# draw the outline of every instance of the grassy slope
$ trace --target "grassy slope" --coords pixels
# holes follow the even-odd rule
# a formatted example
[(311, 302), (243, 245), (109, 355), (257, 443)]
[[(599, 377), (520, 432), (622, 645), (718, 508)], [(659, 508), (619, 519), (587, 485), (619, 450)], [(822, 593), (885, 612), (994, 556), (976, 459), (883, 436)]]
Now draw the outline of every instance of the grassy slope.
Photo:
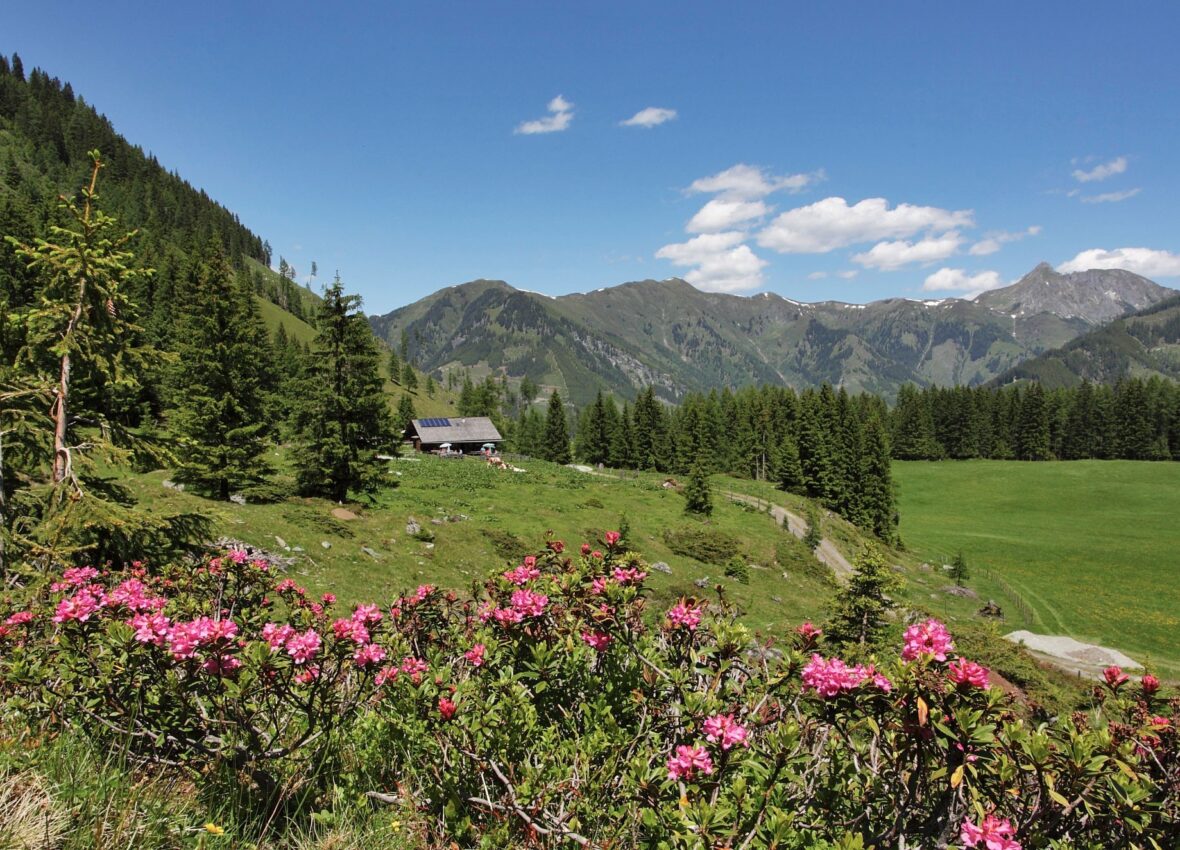
[[(218, 504), (161, 487), (162, 472), (135, 477), (130, 483), (144, 501), (170, 511), (199, 509), (214, 516), (217, 532), (274, 550), (276, 534), (288, 545), (305, 549), (292, 573), (314, 592), (334, 591), (343, 601), (384, 600), (423, 581), (461, 590), (508, 560), (488, 535), (513, 535), (532, 550), (541, 547), (547, 529), (573, 546), (600, 538), (603, 531), (616, 528), (621, 514), (626, 514), (631, 525), (630, 543), (650, 561), (666, 561), (673, 574), (654, 573), (649, 582), (658, 600), (667, 601), (680, 594), (706, 594), (692, 582), (706, 576), (725, 583), (729, 597), (747, 611), (750, 624), (759, 628), (787, 628), (809, 617), (822, 617), (831, 589), (809, 569), (807, 553), (793, 537), (777, 528), (768, 515), (719, 500), (709, 527), (737, 536), (752, 568), (749, 586), (724, 578), (722, 566), (674, 554), (663, 539), (663, 531), (699, 523), (682, 515), (683, 499), (679, 494), (661, 489), (655, 477), (622, 480), (591, 476), (541, 461), (522, 462), (525, 473), (499, 472), (474, 460), (450, 461), (418, 455), (390, 463), (400, 486), (383, 491), (372, 506), (350, 506), (360, 518), (343, 522), (330, 516), (334, 503), (303, 498), (271, 505)], [(436, 535), (433, 549), (405, 534), (410, 515)], [(430, 520), (460, 515), (469, 519), (435, 525)], [(362, 551), (363, 546), (375, 551), (376, 558)]]
[(1001, 575), (1023, 596), (1035, 613), (1032, 631), (1070, 635), (1085, 641), (1116, 647), (1171, 674), (1180, 676), (1180, 584), (1175, 549), (1180, 508), (1180, 465), (1122, 461), (1084, 461), (1058, 463), (980, 462), (896, 463), (905, 541), (916, 554), (942, 564), (961, 548), (975, 572), (971, 583), (1002, 602), (1004, 591), (982, 573), (985, 568)]

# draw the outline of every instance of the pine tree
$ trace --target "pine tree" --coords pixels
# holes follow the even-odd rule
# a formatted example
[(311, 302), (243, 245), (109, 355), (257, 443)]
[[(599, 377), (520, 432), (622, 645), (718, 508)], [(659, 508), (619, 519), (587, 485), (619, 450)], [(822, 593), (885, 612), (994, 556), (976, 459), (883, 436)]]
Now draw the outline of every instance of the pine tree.
[(599, 391), (593, 404), (584, 411), (577, 441), (580, 447), (580, 455), (590, 465), (605, 464), (609, 461), (610, 445), (606, 407), (602, 393)]
[(168, 383), (175, 407), (170, 420), (184, 447), (175, 479), (219, 499), (226, 501), (234, 490), (259, 481), (271, 470), (262, 457), (268, 446), (269, 421), (268, 393), (273, 387), (274, 363), (268, 337), (247, 278), (239, 281), (219, 245), (198, 262), (177, 322), (176, 349), (179, 358)]
[(934, 427), (930, 409), (925, 398), (913, 384), (906, 383), (900, 387), (892, 418), (892, 444), (895, 458), (906, 460), (930, 460), (939, 459), (943, 453), (941, 448), (934, 438)]
[(406, 362), (403, 364), (400, 384), (408, 390), (413, 391), (417, 389), (418, 385), (418, 381), (416, 373), (410, 363)]
[(382, 390), (383, 383), (378, 370), (380, 355), (360, 305), (360, 296), (346, 295), (338, 275), (333, 284), (324, 291), (324, 300), (317, 317), (318, 330), (293, 422), (300, 438), (295, 454), (296, 475), (301, 492), (325, 496), (342, 503), (351, 491), (371, 492), (382, 482), (383, 463), (375, 457), (379, 451), (392, 449), (394, 442), (390, 412)]
[(969, 571), (967, 562), (961, 550), (952, 558), (950, 574), (958, 586), (963, 587), (969, 576)]
[(802, 541), (807, 548), (813, 552), (819, 547), (823, 540), (821, 520), (819, 512), (813, 503), (809, 502), (806, 514), (806, 529)]
[(685, 502), (684, 513), (692, 515), (710, 516), (713, 510), (713, 505), (711, 489), (707, 472), (701, 464), (695, 464), (692, 468), (684, 490)]
[(784, 491), (797, 494), (804, 494), (807, 490), (800, 459), (798, 445), (791, 431), (786, 429), (779, 443), (776, 460), (779, 480), (779, 485)]
[(890, 453), (884, 427), (876, 415), (871, 415), (866, 425), (864, 444), (859, 473), (860, 511), (862, 524), (880, 539), (888, 543), (894, 542), (897, 534), (897, 511), (891, 472)]
[(1025, 390), (1020, 399), (1017, 429), (1016, 428), (1017, 456), (1020, 460), (1036, 461), (1047, 460), (1052, 457), (1051, 448), (1049, 412), (1044, 391), (1039, 383), (1033, 383)]
[(414, 419), (418, 418), (415, 409), (412, 399), (408, 394), (403, 393), (399, 401), (398, 406), (393, 418), (393, 431), (396, 437), (404, 433), (406, 429)]
[(901, 582), (887, 563), (880, 551), (869, 546), (857, 559), (853, 573), (848, 582), (837, 594), (835, 612), (826, 630), (829, 640), (839, 646), (858, 647), (861, 656), (879, 643), (887, 626), (887, 615), (896, 605), (891, 596), (901, 588)]
[(556, 463), (567, 464), (571, 461), (569, 432), (563, 403), (556, 388), (551, 394), (545, 419), (543, 453), (543, 458)]
[(401, 383), (402, 375), (402, 363), (396, 351), (391, 350), (388, 359), (388, 371), (391, 381), (395, 383)]

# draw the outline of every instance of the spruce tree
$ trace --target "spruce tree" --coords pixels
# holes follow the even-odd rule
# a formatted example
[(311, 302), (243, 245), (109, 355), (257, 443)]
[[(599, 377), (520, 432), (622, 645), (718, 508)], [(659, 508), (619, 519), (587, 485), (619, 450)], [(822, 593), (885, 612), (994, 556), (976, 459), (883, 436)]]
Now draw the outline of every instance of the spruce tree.
[(415, 409), (412, 399), (408, 394), (403, 393), (399, 401), (398, 406), (393, 418), (393, 430), (395, 435), (399, 438), (414, 419), (418, 418)]
[(713, 505), (711, 489), (707, 472), (702, 465), (698, 463), (693, 466), (684, 490), (685, 502), (684, 513), (692, 515), (710, 516), (713, 510)]
[(390, 350), (388, 360), (388, 371), (391, 381), (395, 383), (401, 383), (402, 373), (402, 363), (396, 351)]
[(894, 542), (897, 535), (897, 512), (891, 470), (890, 452), (884, 427), (876, 415), (871, 415), (866, 425), (863, 452), (859, 469), (860, 517), (862, 524), (879, 538), (888, 543)]
[(184, 445), (174, 478), (218, 499), (228, 500), (232, 491), (261, 480), (271, 470), (262, 457), (268, 446), (271, 416), (268, 407), (268, 391), (272, 388), (275, 366), (269, 340), (248, 280), (238, 280), (219, 245), (209, 250), (197, 263), (178, 316), (175, 345), (178, 358), (169, 381), (174, 407), (169, 421)]
[(829, 640), (838, 646), (858, 647), (860, 656), (864, 655), (873, 647), (879, 644), (887, 626), (887, 615), (896, 605), (891, 596), (901, 588), (901, 582), (878, 549), (870, 546), (858, 558), (848, 584), (841, 588), (836, 597), (836, 609), (826, 630)]
[(418, 385), (418, 381), (416, 373), (414, 369), (409, 362), (405, 362), (402, 367), (400, 384), (408, 390), (413, 391), (417, 389)]
[(823, 540), (821, 520), (819, 512), (813, 503), (809, 502), (806, 513), (806, 529), (802, 541), (807, 548), (813, 552), (819, 547)]
[(779, 485), (784, 491), (796, 494), (804, 494), (807, 490), (799, 454), (798, 444), (790, 430), (785, 430), (779, 444), (776, 459), (776, 466), (778, 471)]
[(300, 439), (295, 454), (297, 480), (302, 493), (322, 495), (342, 503), (351, 491), (371, 492), (381, 483), (383, 466), (375, 454), (393, 448), (392, 418), (383, 392), (383, 382), (379, 372), (380, 354), (361, 308), (361, 298), (345, 294), (339, 276), (326, 290), (317, 318), (318, 331), (294, 416), (294, 425)]
[(956, 585), (963, 586), (969, 577), (969, 571), (967, 562), (961, 550), (952, 558), (950, 574), (955, 581)]
[(568, 464), (571, 460), (569, 432), (563, 403), (556, 388), (550, 396), (544, 427), (544, 441), (542, 449), (544, 459), (561, 464)]

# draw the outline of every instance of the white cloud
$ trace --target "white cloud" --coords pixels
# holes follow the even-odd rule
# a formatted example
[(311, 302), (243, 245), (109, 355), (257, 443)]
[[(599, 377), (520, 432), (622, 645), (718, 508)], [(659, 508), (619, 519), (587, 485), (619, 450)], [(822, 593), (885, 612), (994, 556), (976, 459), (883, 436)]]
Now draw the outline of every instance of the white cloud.
[(813, 272), (807, 275), (807, 280), (819, 280), (827, 278), (828, 272), (818, 271), (817, 272)]
[(1108, 162), (1102, 163), (1087, 171), (1078, 168), (1072, 172), (1073, 179), (1084, 183), (1104, 180), (1116, 175), (1124, 173), (1127, 169), (1128, 163), (1126, 157), (1120, 156)]
[(1035, 236), (1040, 234), (1043, 228), (1037, 224), (1022, 231), (1015, 232), (1001, 231), (995, 231), (985, 234), (983, 239), (971, 246), (968, 253), (973, 256), (986, 256), (998, 252), (1003, 244), (1018, 241), (1028, 236)]
[(879, 242), (868, 251), (851, 256), (851, 260), (867, 268), (873, 268), (883, 271), (894, 271), (912, 263), (927, 264), (943, 260), (955, 254), (963, 242), (962, 236), (956, 231), (951, 231), (936, 237), (928, 237), (916, 242), (901, 240)]
[(1090, 196), (1085, 196), (1081, 198), (1083, 203), (1102, 203), (1119, 202), (1133, 197), (1141, 192), (1141, 188), (1137, 187), (1128, 190), (1106, 193)]
[(789, 210), (776, 217), (756, 238), (759, 244), (782, 253), (825, 253), (835, 249), (870, 241), (911, 236), (923, 231), (945, 231), (960, 227), (974, 227), (972, 210), (953, 211), (934, 207), (900, 204), (890, 210), (884, 198), (869, 198), (851, 206), (842, 197), (830, 197), (813, 204)]
[(569, 127), (573, 117), (573, 104), (565, 99), (562, 95), (558, 95), (549, 102), (547, 106), (550, 115), (539, 119), (523, 122), (515, 128), (514, 133), (527, 135), (557, 132), (563, 131)]
[(684, 279), (701, 290), (715, 292), (736, 292), (754, 289), (762, 285), (762, 270), (768, 263), (756, 255), (744, 242), (745, 234), (739, 231), (702, 234), (682, 243), (665, 245), (656, 252), (656, 258), (666, 259), (679, 266), (695, 266)]
[(648, 107), (641, 110), (630, 118), (620, 122), (620, 126), (651, 128), (675, 119), (678, 114), (675, 109), (655, 107)]
[(728, 200), (753, 200), (762, 198), (776, 191), (785, 190), (793, 194), (800, 192), (812, 185), (825, 179), (826, 175), (822, 169), (812, 172), (781, 176), (772, 175), (760, 167), (740, 163), (716, 174), (695, 180), (689, 188), (689, 192), (717, 194), (720, 198)]
[(852, 279), (858, 276), (859, 272), (860, 271), (852, 269), (854, 270), (846, 270), (838, 272), (838, 276), (842, 278), (847, 280)]
[(686, 225), (686, 230), (691, 233), (715, 232), (728, 230), (764, 218), (772, 209), (761, 201), (728, 200), (721, 198), (714, 198), (705, 204)]
[(1058, 266), (1058, 271), (1065, 273), (1095, 269), (1124, 269), (1151, 278), (1180, 276), (1180, 255), (1166, 251), (1139, 247), (1126, 247), (1112, 250), (1099, 249), (1091, 249), (1080, 252), (1072, 259)]
[(928, 276), (922, 287), (924, 291), (951, 291), (957, 293), (957, 297), (972, 298), (985, 291), (998, 288), (1004, 285), (1000, 275), (994, 271), (987, 271), (971, 274), (962, 269), (944, 267)]

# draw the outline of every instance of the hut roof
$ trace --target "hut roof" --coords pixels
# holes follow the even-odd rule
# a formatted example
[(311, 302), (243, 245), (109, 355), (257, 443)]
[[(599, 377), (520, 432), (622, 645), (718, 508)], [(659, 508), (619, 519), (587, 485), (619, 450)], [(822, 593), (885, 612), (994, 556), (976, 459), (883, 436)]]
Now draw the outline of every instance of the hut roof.
[(455, 443), (473, 443), (502, 442), (503, 438), (488, 417), (467, 417), (463, 418), (428, 418), (411, 420), (411, 429), (417, 433), (422, 443), (433, 444), (446, 442)]

